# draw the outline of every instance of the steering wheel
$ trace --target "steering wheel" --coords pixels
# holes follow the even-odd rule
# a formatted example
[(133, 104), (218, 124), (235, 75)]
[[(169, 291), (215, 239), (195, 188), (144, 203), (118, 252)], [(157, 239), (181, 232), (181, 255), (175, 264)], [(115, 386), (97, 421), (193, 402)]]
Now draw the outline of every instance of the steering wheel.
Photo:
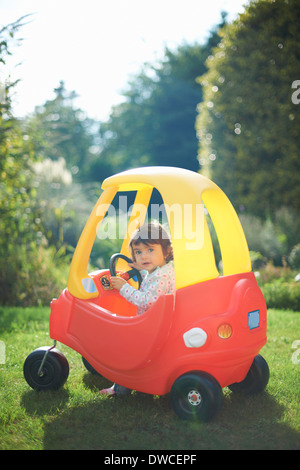
[[(116, 276), (116, 270), (115, 268), (117, 260), (120, 258), (124, 260), (129, 263), (132, 263), (132, 260), (126, 256), (120, 253), (115, 253), (117, 254), (112, 255), (110, 259), (110, 266), (109, 264), (110, 273), (112, 276)], [(133, 268), (121, 274), (121, 277), (127, 281), (128, 280), (136, 276), (138, 281), (139, 287), (139, 289), (142, 281), (142, 277), (140, 273), (137, 269)]]

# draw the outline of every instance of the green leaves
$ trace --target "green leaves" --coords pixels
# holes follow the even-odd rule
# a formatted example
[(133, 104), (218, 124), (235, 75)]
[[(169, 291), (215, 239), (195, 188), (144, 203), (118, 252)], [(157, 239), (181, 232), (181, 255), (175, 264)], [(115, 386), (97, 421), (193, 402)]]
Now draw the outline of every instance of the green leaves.
[(54, 90), (56, 95), (54, 99), (48, 101), (42, 106), (36, 107), (35, 111), (32, 116), (26, 119), (26, 125), (28, 133), (31, 137), (33, 144), (35, 153), (42, 159), (51, 159), (56, 161), (62, 158), (65, 160), (67, 167), (72, 173), (76, 180), (85, 180), (89, 177), (94, 177), (91, 179), (100, 179), (101, 175), (92, 175), (90, 171), (91, 162), (99, 157), (99, 151), (95, 142), (98, 126), (93, 120), (88, 118), (82, 110), (75, 108), (74, 101), (76, 97), (75, 91), (69, 92), (65, 89), (63, 80), (59, 87)]
[(251, 4), (235, 23), (223, 28), (220, 33), (222, 39), (207, 62), (208, 73), (200, 78), (204, 88), (204, 103), (200, 106), (197, 121), (197, 130), (200, 138), (199, 149), (199, 158), (203, 171), (210, 175), (215, 182), (220, 185), (237, 206), (243, 205), (246, 209), (255, 214), (264, 215), (283, 205), (288, 205), (299, 211), (300, 166), (298, 154), (300, 119), (299, 109), (291, 102), (291, 83), (300, 76), (300, 33), (294, 26), (300, 19), (299, 1), (292, 0), (287, 3), (283, 0), (270, 1), (263, 0)]
[(202, 88), (196, 81), (197, 76), (203, 74), (206, 70), (205, 62), (212, 49), (220, 39), (214, 30), (206, 44), (180, 45), (176, 51), (165, 49), (165, 56), (157, 65), (146, 64), (141, 72), (133, 78), (124, 94), (125, 101), (119, 105), (113, 108), (109, 121), (101, 124), (100, 129), (101, 142), (103, 147), (99, 161), (95, 163), (95, 169), (103, 167), (103, 162), (107, 162), (107, 171), (115, 172), (127, 168), (148, 165), (166, 165), (180, 167), (198, 171), (199, 167), (197, 160), (197, 140), (195, 129), (196, 107), (202, 99)]

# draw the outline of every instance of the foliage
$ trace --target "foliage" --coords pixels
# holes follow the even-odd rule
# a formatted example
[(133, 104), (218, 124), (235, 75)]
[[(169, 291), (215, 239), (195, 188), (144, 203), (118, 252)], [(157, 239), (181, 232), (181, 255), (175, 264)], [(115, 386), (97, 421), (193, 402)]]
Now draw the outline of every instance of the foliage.
[[(10, 91), (13, 85), (5, 83), (5, 94), (1, 95), (0, 116), (0, 200), (0, 286), (1, 300), (6, 296), (8, 281), (6, 277), (15, 259), (15, 249), (22, 244), (26, 251), (39, 240), (39, 221), (31, 209), (31, 203), (36, 191), (30, 182), (32, 173), (31, 164), (34, 158), (30, 141), (23, 138), (23, 134), (19, 122), (13, 118), (11, 111)], [(1, 62), (5, 65), (5, 58), (9, 51), (9, 43), (8, 39), (12, 40), (20, 25), (20, 21), (0, 30), (1, 56)]]
[[(0, 298), (2, 304), (8, 303), (12, 305), (36, 305), (49, 302), (54, 295), (58, 295), (65, 282), (65, 268), (58, 269), (58, 262), (54, 265), (55, 248), (47, 248), (48, 244), (42, 221), (43, 207), (37, 203), (37, 183), (35, 176), (34, 166), (39, 160), (33, 144), (34, 136), (25, 133), (21, 122), (14, 118), (11, 111), (11, 105), (10, 94), (15, 84), (5, 83), (5, 94), (1, 95), (0, 116), (0, 234)], [(10, 43), (21, 24), (21, 19), (0, 31), (0, 62), (5, 65), (5, 56), (10, 53)]]
[(260, 287), (264, 295), (266, 302), (268, 308), (277, 308), (298, 311), (300, 308), (300, 282), (296, 280), (297, 271), (292, 269), (288, 266), (274, 266), (273, 262), (269, 262), (256, 272), (257, 280)]
[[(32, 157), (32, 150), (29, 144), (23, 141), (23, 136), (19, 124), (13, 117), (11, 111), (11, 105), (10, 92), (16, 83), (10, 83), (8, 78), (1, 84), (0, 105), (0, 188), (1, 192), (0, 207), (0, 229), (1, 233), (0, 250), (6, 238), (17, 238), (19, 230), (26, 230), (26, 220), (28, 211), (31, 188), (26, 186), (26, 181), (30, 174), (29, 163)], [(6, 60), (6, 56), (11, 54), (10, 49), (10, 41), (13, 40), (21, 25), (22, 18), (16, 22), (4, 27), (0, 31), (0, 63), (5, 66)], [(8, 218), (10, 223), (4, 222)]]
[[(29, 18), (31, 15), (24, 15), (14, 22), (0, 28), (0, 64), (4, 65), (6, 64), (7, 56), (10, 56), (12, 54), (11, 49), (13, 43), (18, 45), (22, 42), (22, 38), (18, 36), (19, 31), (25, 23), (24, 24), (24, 20)], [(9, 105), (10, 103), (9, 95), (5, 93), (1, 96), (1, 108), (5, 107), (5, 98)], [(14, 83), (10, 83), (9, 77), (6, 78), (4, 85), (4, 90), (6, 86), (14, 86)]]
[(239, 216), (248, 244), (250, 251), (256, 252), (262, 255), (264, 262), (272, 260), (277, 265), (281, 265), (288, 262), (292, 259), (290, 255), (296, 244), (299, 238), (300, 222), (300, 218), (294, 210), (286, 208), (282, 208), (275, 211), (272, 216), (265, 219), (244, 213), (240, 213)]
[(24, 244), (9, 247), (11, 251), (7, 253), (6, 262), (1, 263), (0, 288), (1, 305), (21, 306), (25, 307), (28, 306), (49, 305), (52, 299), (58, 297), (63, 289), (66, 285), (69, 268), (70, 259), (63, 256), (65, 252), (64, 248), (58, 253), (54, 247), (35, 246), (28, 250)]
[(299, 269), (300, 271), (300, 242), (293, 247), (288, 259), (289, 263), (294, 269)]
[(264, 284), (261, 288), (265, 298), (266, 303), (268, 308), (273, 308), (290, 310), (299, 311), (300, 307), (300, 282), (287, 282), (280, 278), (269, 283)]
[(166, 451), (166, 449), (199, 451), (206, 449), (299, 449), (299, 404), (298, 381), (299, 365), (292, 362), (291, 358), (295, 351), (292, 347), (294, 341), (299, 339), (300, 313), (270, 310), (268, 316), (268, 342), (261, 352), (269, 364), (271, 376), (266, 392), (257, 396), (247, 397), (224, 390), (224, 402), (220, 413), (213, 422), (202, 425), (180, 421), (171, 409), (169, 396), (156, 397), (136, 392), (123, 399), (114, 399), (100, 396), (99, 389), (109, 386), (110, 382), (101, 377), (93, 376), (85, 370), (79, 354), (61, 344), (57, 346), (67, 357), (70, 367), (69, 377), (64, 387), (56, 392), (34, 392), (25, 382), (22, 371), (24, 360), (31, 351), (43, 345), (51, 345), (48, 330), (49, 308), (0, 308), (0, 339), (6, 344), (6, 363), (0, 365), (0, 446), (1, 450), (82, 449), (103, 450), (105, 454), (111, 455), (111, 451), (142, 449)]
[[(74, 237), (78, 236), (76, 229), (74, 218), (75, 214), (71, 204), (71, 199), (67, 192), (69, 188), (74, 190), (77, 186), (77, 192), (82, 196), (80, 191), (78, 191), (78, 185), (72, 185), (72, 174), (66, 167), (66, 161), (61, 157), (57, 160), (52, 160), (47, 158), (38, 162), (33, 165), (35, 186), (36, 188), (36, 198), (34, 202), (35, 209), (41, 211), (41, 223), (43, 227), (43, 231), (46, 235), (48, 243), (55, 246), (59, 249), (66, 241), (64, 236), (67, 222), (72, 221)], [(79, 203), (77, 197), (75, 202)]]
[(77, 180), (83, 181), (88, 177), (92, 177), (93, 180), (101, 178), (101, 173), (92, 175), (89, 170), (90, 166), (94, 159), (98, 158), (99, 150), (97, 143), (96, 133), (98, 129), (98, 124), (93, 120), (87, 117), (84, 112), (80, 109), (75, 108), (74, 101), (77, 95), (74, 91), (68, 92), (65, 88), (64, 83), (62, 80), (59, 86), (54, 89), (55, 96), (53, 100), (48, 100), (44, 105), (36, 107), (34, 113), (26, 118), (25, 125), (28, 134), (34, 137), (34, 151), (42, 159), (48, 158), (55, 161), (62, 158), (66, 161), (67, 168)]
[(284, 248), (283, 243), (277, 235), (275, 224), (270, 219), (264, 220), (256, 216), (246, 215), (239, 215), (244, 230), (248, 245), (250, 250), (261, 254), (265, 260), (273, 260), (280, 265), (284, 254)]
[(0, 147), (0, 188), (1, 192), (0, 207), (0, 228), (2, 236), (0, 242), (0, 250), (4, 250), (8, 243), (25, 243), (29, 243), (38, 237), (39, 224), (35, 214), (31, 211), (31, 202), (35, 195), (35, 190), (31, 182), (32, 171), (31, 166), (33, 155), (30, 143), (24, 142), (22, 133), (19, 124), (13, 118), (3, 119), (0, 125), (4, 131), (1, 136)]
[(261, 285), (271, 283), (274, 281), (280, 280), (283, 282), (293, 282), (295, 277), (296, 272), (292, 270), (289, 266), (274, 266), (273, 262), (270, 261), (262, 267), (257, 274), (258, 274), (258, 283)]
[(197, 121), (197, 129), (200, 142), (199, 159), (203, 172), (210, 175), (215, 182), (220, 185), (237, 207), (243, 206), (246, 211), (262, 216), (269, 215), (276, 209), (285, 206), (293, 208), (299, 213), (300, 189), (299, 145), (300, 111), (292, 101), (292, 84), (300, 75), (300, 30), (296, 27), (300, 20), (300, 4), (298, 0), (260, 0), (249, 4), (244, 14), (231, 25), (226, 25), (219, 33), (222, 39), (207, 61), (208, 73), (199, 79), (204, 91), (204, 101), (199, 107), (199, 115)]
[[(2, 202), (6, 203), (6, 198), (11, 194), (11, 201), (18, 204), (14, 213), (13, 208), (9, 207), (7, 214), (3, 213), (1, 224), (2, 233), (7, 233), (7, 238), (1, 239), (0, 247), (2, 255), (0, 262), (0, 296), (2, 304), (17, 305), (47, 305), (53, 297), (57, 297), (66, 285), (71, 255), (79, 237), (84, 224), (92, 208), (92, 204), (87, 200), (87, 196), (78, 184), (71, 185), (71, 174), (66, 170), (64, 160), (54, 161), (47, 159), (37, 162), (28, 162), (28, 174), (31, 178), (26, 181), (28, 198), (24, 199), (22, 207), (17, 195), (15, 187), (10, 194), (8, 184), (10, 179), (5, 177), (5, 182)], [(29, 197), (29, 183), (34, 194)], [(23, 218), (25, 221), (22, 227)]]
[[(146, 165), (162, 165), (180, 167), (196, 171), (199, 167), (197, 160), (197, 141), (194, 128), (196, 115), (196, 106), (202, 99), (202, 90), (195, 80), (198, 75), (206, 72), (205, 61), (214, 45), (220, 40), (216, 31), (212, 31), (210, 38), (204, 45), (195, 44), (191, 45), (183, 44), (174, 52), (167, 48), (165, 52), (165, 57), (156, 65), (146, 64), (141, 72), (130, 81), (127, 90), (123, 92), (124, 102), (114, 107), (107, 123), (101, 123), (100, 132), (102, 146), (101, 159), (95, 163), (94, 168), (102, 168), (102, 162), (107, 161), (107, 173), (113, 173), (117, 170)], [(222, 25), (226, 19), (223, 14)]]

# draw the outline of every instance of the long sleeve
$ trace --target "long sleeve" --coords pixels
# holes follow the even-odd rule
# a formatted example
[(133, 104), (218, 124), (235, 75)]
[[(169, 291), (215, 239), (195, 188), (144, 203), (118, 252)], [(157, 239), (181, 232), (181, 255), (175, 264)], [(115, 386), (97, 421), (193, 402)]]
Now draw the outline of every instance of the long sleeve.
[(161, 268), (157, 268), (154, 272), (145, 276), (141, 285), (140, 290), (137, 290), (127, 283), (120, 290), (120, 294), (127, 300), (138, 307), (138, 314), (144, 313), (147, 310), (157, 301), (158, 297), (165, 294), (174, 292), (175, 288), (175, 284), (173, 263), (169, 263)]

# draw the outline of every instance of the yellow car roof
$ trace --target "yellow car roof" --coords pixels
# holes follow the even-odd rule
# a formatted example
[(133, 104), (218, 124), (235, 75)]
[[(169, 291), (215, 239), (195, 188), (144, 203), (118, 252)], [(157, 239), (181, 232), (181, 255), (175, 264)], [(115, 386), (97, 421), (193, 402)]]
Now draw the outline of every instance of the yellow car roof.
[[(132, 169), (118, 173), (104, 180), (102, 184), (102, 188), (105, 189), (110, 186), (119, 186), (119, 191), (136, 190), (145, 185), (149, 185), (163, 191), (167, 190), (170, 185), (177, 184), (177, 188), (182, 187), (187, 183), (189, 187), (195, 186), (197, 194), (199, 192), (199, 181), (202, 181), (202, 185), (203, 187), (206, 181), (208, 184), (212, 182), (200, 174), (188, 170), (174, 167), (164, 167), (160, 166), (156, 167), (145, 167)], [(177, 198), (175, 196), (173, 202), (177, 202)]]

